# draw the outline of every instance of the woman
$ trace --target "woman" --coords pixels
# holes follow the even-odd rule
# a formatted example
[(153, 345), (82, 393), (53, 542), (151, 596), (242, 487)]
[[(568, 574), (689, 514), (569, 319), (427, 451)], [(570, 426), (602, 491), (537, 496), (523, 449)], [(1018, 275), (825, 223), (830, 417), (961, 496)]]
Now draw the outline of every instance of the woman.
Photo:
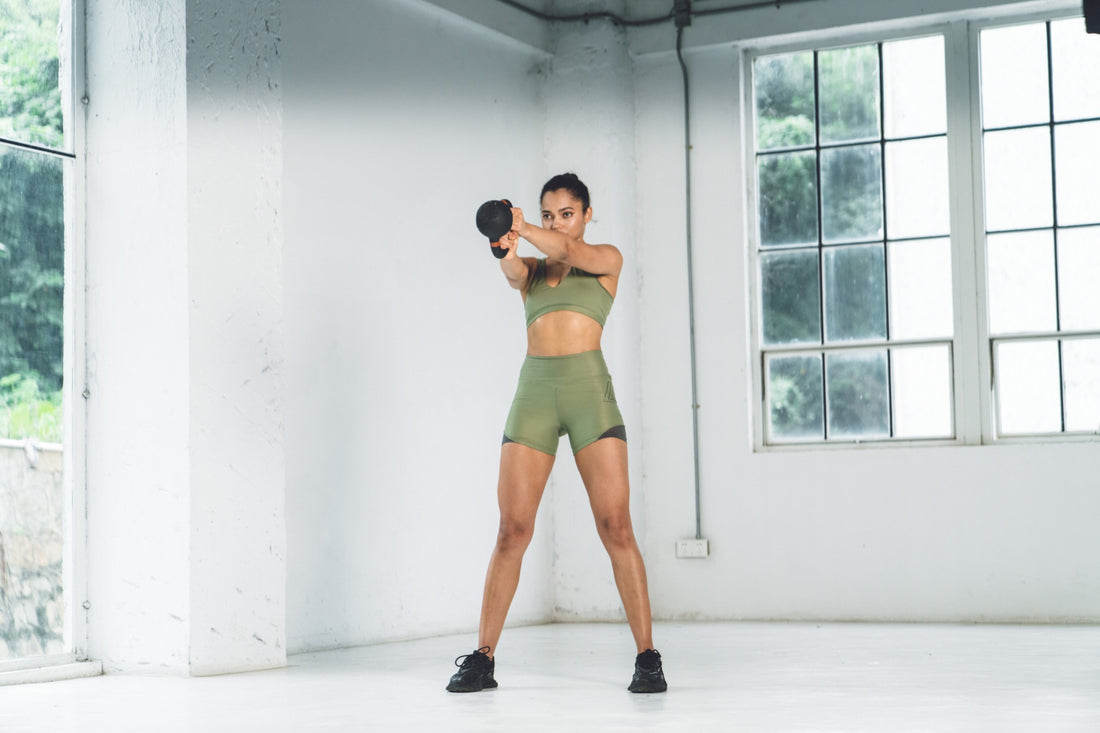
[[(453, 692), (471, 692), (496, 687), (494, 653), (519, 580), (522, 559), (532, 537), (537, 510), (555, 458), (559, 437), (568, 433), (576, 464), (587, 491), (600, 538), (610, 557), (616, 583), (638, 651), (634, 677), (628, 689), (634, 692), (665, 692), (666, 686), (659, 654), (653, 649), (651, 616), (644, 564), (633, 533), (630, 514), (626, 435), (600, 345), (604, 322), (611, 308), (623, 262), (621, 252), (610, 244), (590, 245), (584, 241), (585, 228), (592, 216), (588, 188), (571, 172), (550, 178), (540, 196), (542, 228), (527, 223), (520, 208), (512, 209), (513, 227), (499, 244), (508, 251), (499, 264), (509, 284), (521, 293), (527, 318), (527, 351), (515, 398), (505, 426), (498, 484), (499, 532), (486, 577), (477, 650), (456, 660), (459, 667), (446, 688)], [(545, 259), (519, 257), (516, 250), (521, 236), (546, 255)]]

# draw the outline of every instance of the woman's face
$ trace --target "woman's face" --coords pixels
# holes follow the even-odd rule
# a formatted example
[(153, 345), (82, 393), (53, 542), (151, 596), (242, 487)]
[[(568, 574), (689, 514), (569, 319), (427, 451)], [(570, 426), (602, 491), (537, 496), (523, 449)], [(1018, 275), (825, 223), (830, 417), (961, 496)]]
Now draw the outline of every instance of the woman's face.
[(554, 191), (549, 191), (543, 195), (541, 203), (541, 219), (543, 228), (558, 231), (574, 239), (582, 240), (586, 225), (591, 218), (592, 212), (591, 206), (586, 210), (582, 209), (583, 204), (566, 189), (559, 189)]

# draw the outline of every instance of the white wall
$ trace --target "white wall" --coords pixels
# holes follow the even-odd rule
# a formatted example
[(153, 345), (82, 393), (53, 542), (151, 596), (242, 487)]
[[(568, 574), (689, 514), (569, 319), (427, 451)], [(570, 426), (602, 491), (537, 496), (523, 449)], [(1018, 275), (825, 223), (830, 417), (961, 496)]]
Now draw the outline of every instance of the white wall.
[[(288, 515), (291, 648), (303, 649), (475, 629), (483, 571), (495, 528), (496, 445), (523, 347), (518, 301), (503, 285), (468, 220), (480, 200), (504, 194), (531, 208), (539, 180), (562, 169), (574, 169), (592, 185), (596, 215), (590, 239), (619, 243), (630, 262), (604, 342), (631, 437), (635, 521), (647, 558), (655, 613), (660, 618), (819, 618), (933, 620), (1095, 619), (1097, 585), (1087, 560), (1097, 550), (1084, 518), (1096, 504), (1087, 484), (1090, 445), (753, 453), (752, 446), (737, 49), (717, 40), (808, 31), (828, 21), (816, 6), (696, 24), (687, 37), (708, 40), (688, 53), (693, 83), (696, 304), (699, 357), (703, 528), (714, 552), (708, 561), (675, 560), (673, 542), (694, 532), (680, 75), (672, 49), (673, 29), (622, 32), (603, 22), (554, 26), (545, 45), (524, 18), (494, 16), (492, 31), (449, 14), (457, 4), (391, 0), (366, 9), (351, 3), (334, 15), (283, 8), (288, 75), (286, 140), (287, 294), (291, 386), (288, 395)], [(619, 619), (622, 613), (579, 481), (565, 449), (554, 471), (511, 621)], [(898, 8), (845, 0), (838, 17), (889, 21)], [(947, 10), (950, 3), (928, 2), (913, 11), (926, 16)], [(1061, 497), (1052, 502), (1044, 475), (1056, 473)], [(469, 4), (469, 17), (485, 17), (485, 2)], [(486, 370), (489, 360), (502, 372), (503, 389)]]
[[(347, 1), (284, 4), (286, 267), (288, 366), (287, 418), (289, 643), (292, 649), (329, 647), (477, 628), (483, 578), (497, 529), (496, 478), (502, 429), (525, 348), (521, 300), (507, 285), (485, 239), (474, 229), (474, 212), (485, 199), (504, 197), (532, 209), (544, 178), (543, 129), (537, 98), (544, 53), (427, 4), (399, 0)], [(543, 511), (509, 622), (541, 622), (551, 617), (550, 526)]]
[[(681, 94), (679, 70), (671, 53), (650, 53), (636, 59), (640, 268), (647, 274), (640, 301), (642, 323), (647, 545), (655, 614), (668, 618), (823, 619), (933, 621), (1097, 621), (1100, 604), (1100, 580), (1096, 568), (1100, 539), (1091, 522), (1100, 506), (1095, 475), (1096, 443), (755, 453), (752, 448), (745, 227), (738, 50), (726, 43), (688, 52), (693, 102), (693, 175), (702, 488), (703, 534), (711, 540), (712, 557), (705, 561), (676, 560), (672, 549), (675, 538), (693, 535), (687, 358), (669, 359), (668, 352), (685, 353), (686, 321), (677, 315), (685, 298), (682, 177), (660, 174), (682, 168), (682, 120), (669, 103)], [(807, 8), (785, 29), (769, 18), (768, 32), (804, 31), (814, 10)], [(748, 35), (753, 29), (742, 22), (736, 32)]]
[[(703, 528), (714, 553), (707, 561), (675, 560), (673, 540), (694, 533), (680, 82), (671, 26), (622, 32), (601, 23), (545, 27), (490, 0), (249, 2), (229, 10), (201, 0), (158, 3), (88, 1), (87, 298), (88, 649), (111, 669), (158, 669), (192, 674), (278, 664), (293, 651), (476, 629), (483, 576), (496, 529), (495, 487), (500, 435), (524, 349), (522, 310), (472, 223), (477, 204), (502, 195), (533, 209), (544, 177), (571, 168), (591, 183), (596, 213), (590, 237), (619, 244), (630, 261), (604, 341), (630, 436), (635, 523), (643, 542), (657, 618), (817, 618), (921, 620), (1098, 620), (1096, 443), (1015, 446), (754, 453), (752, 447), (737, 40), (896, 13), (898, 5), (841, 0), (699, 20), (688, 34), (692, 89)], [(611, 577), (567, 449), (561, 451), (510, 622), (621, 618)], [(948, 0), (927, 0), (912, 10), (925, 15), (945, 10)]]

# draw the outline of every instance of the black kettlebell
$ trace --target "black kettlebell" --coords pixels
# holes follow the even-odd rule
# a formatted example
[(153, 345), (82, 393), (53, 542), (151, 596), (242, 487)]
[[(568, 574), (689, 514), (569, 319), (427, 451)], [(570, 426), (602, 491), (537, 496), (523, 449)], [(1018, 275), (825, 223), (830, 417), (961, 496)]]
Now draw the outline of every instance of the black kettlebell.
[(496, 258), (501, 259), (507, 255), (508, 250), (500, 245), (500, 241), (511, 229), (513, 221), (511, 202), (507, 199), (486, 201), (478, 208), (476, 216), (476, 226), (481, 233), (489, 239), (491, 251)]

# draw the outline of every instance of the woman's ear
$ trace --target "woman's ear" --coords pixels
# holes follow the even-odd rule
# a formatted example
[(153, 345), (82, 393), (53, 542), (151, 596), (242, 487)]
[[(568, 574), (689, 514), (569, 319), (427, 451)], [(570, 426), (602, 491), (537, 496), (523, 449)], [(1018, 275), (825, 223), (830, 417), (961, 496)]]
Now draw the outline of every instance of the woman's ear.
[(586, 224), (590, 222), (593, 214), (593, 210), (590, 205), (584, 212), (584, 221)]

